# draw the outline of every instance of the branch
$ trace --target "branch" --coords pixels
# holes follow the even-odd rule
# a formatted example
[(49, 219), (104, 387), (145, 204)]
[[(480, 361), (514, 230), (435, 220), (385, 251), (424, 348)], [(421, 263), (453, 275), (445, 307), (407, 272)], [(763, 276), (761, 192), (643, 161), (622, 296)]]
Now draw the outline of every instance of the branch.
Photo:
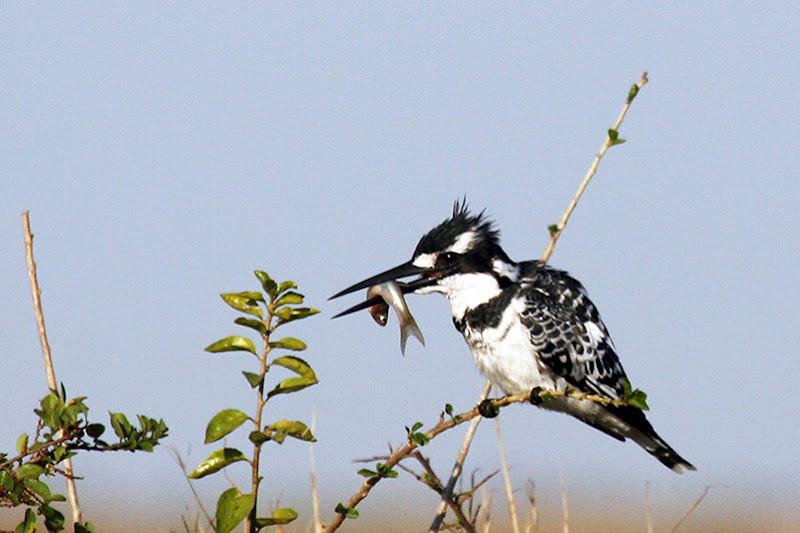
[[(429, 528), (429, 532), (437, 532), (443, 520), (446, 513), (446, 505), (448, 500), (451, 499), (456, 482), (462, 471), (464, 462), (473, 438), (481, 419), (479, 416), (472, 421), (467, 431), (448, 483), (443, 492), (437, 514)], [(491, 382), (487, 381), (485, 385), (479, 401), (479, 405), (488, 395), (492, 386)]]
[(670, 531), (673, 533), (678, 530), (678, 529), (682, 524), (694, 511), (698, 507), (705, 497), (711, 488), (713, 488), (719, 485), (726, 486), (721, 484), (716, 484), (714, 485), (706, 486), (705, 488), (697, 500), (691, 505), (687, 511), (683, 516), (675, 525)]
[[(471, 420), (475, 426), (482, 417), (479, 407), (477, 406), (471, 410), (445, 419), (443, 415), (437, 424), (424, 434), (428, 441), (440, 434), (458, 425)], [(613, 400), (603, 397), (575, 391), (556, 391), (543, 389), (535, 391), (539, 397), (545, 401), (549, 398), (560, 397), (567, 397), (598, 402), (604, 405), (629, 405), (622, 400)], [(369, 493), (372, 489), (384, 476), (373, 475), (365, 480), (362, 485), (343, 506), (346, 510), (355, 508)], [(418, 444), (409, 440), (406, 444), (390, 453), (384, 465), (386, 470), (392, 469), (401, 461), (412, 455), (414, 451), (420, 448)], [(514, 403), (529, 402), (533, 392), (522, 394), (510, 395), (490, 400), (495, 408), (501, 408)], [(337, 513), (336, 517), (324, 529), (325, 533), (330, 533), (338, 529), (346, 518), (343, 513)], [(455, 483), (457, 477), (451, 477), (448, 486)], [(453, 487), (450, 487), (448, 498), (451, 498)], [(489, 393), (485, 388), (483, 397)], [(457, 460), (456, 467), (462, 468)], [(373, 459), (381, 459), (384, 457), (377, 457)], [(461, 451), (465, 453), (463, 445)], [(461, 454), (458, 459), (462, 459)]]
[[(49, 388), (55, 392), (59, 389), (53, 365), (49, 343), (47, 338), (41, 302), (41, 293), (38, 282), (33, 252), (33, 237), (30, 226), (29, 211), (22, 214), (23, 221), (26, 258), (35, 313), (39, 336), (43, 351), (45, 367)], [(71, 458), (67, 457), (63, 462), (66, 475), (66, 485), (68, 498), (74, 523), (82, 523), (82, 513), (79, 504), (75, 484)]]
[(520, 533), (516, 508), (509, 468), (504, 448), (500, 423), (500, 419), (495, 417), (495, 425), (500, 456), (503, 473), (508, 508), (512, 524), (512, 531), (515, 533)]
[(625, 140), (618, 137), (618, 130), (633, 100), (637, 96), (638, 92), (648, 81), (647, 72), (645, 72), (638, 83), (634, 84), (630, 90), (626, 101), (616, 122), (608, 132), (606, 139), (593, 161), (585, 176), (580, 184), (576, 193), (563, 214), (561, 220), (558, 224), (550, 226), (550, 241), (543, 253), (541, 263), (544, 264), (548, 262), (553, 251), (557, 240), (559, 238), (584, 191), (595, 174), (599, 164), (608, 149), (612, 146), (623, 143)]

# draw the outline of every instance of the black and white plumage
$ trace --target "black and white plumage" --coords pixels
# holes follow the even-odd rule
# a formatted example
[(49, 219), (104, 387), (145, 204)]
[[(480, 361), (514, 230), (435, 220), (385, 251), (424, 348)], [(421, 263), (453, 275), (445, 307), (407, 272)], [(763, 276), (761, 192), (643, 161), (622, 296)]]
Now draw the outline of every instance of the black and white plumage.
[[(404, 293), (442, 293), (449, 299), (455, 326), (469, 344), (477, 369), (507, 394), (522, 394), (537, 388), (556, 391), (575, 390), (612, 399), (623, 398), (625, 375), (606, 327), (582, 285), (568, 274), (533, 261), (515, 263), (500, 247), (499, 234), (483, 213), (471, 214), (465, 202), (457, 202), (450, 217), (423, 236), (416, 248), (411, 261), (341, 291), (335, 297), (379, 283), (419, 274), (418, 278), (402, 286)], [(544, 408), (569, 414), (621, 441), (630, 438), (675, 472), (681, 473), (695, 468), (659, 437), (640, 409), (630, 406), (616, 407), (569, 397), (554, 397), (538, 404)], [(366, 307), (364, 302), (340, 314), (344, 314)]]

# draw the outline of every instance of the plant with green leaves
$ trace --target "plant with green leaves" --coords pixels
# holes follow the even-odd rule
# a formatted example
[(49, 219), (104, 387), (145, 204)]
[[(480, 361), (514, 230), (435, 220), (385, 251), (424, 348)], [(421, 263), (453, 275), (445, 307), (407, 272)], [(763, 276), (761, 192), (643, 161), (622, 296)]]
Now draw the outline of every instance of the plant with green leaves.
[[(63, 495), (54, 493), (41, 478), (65, 474), (63, 464), (66, 459), (75, 455), (79, 450), (92, 451), (152, 451), (162, 438), (167, 436), (168, 429), (163, 420), (157, 420), (138, 414), (139, 427), (133, 426), (123, 413), (110, 413), (110, 422), (119, 442), (109, 443), (101, 438), (105, 432), (104, 424), (88, 422), (89, 409), (85, 402), (85, 397), (68, 399), (63, 384), (61, 390), (47, 395), (40, 402), (40, 409), (33, 409), (39, 418), (34, 436), (23, 434), (17, 439), (17, 455), (11, 458), (5, 453), (0, 453), (0, 507), (27, 507), (23, 519), (15, 528), (15, 532), (30, 533), (36, 531), (38, 514), (43, 517), (47, 532), (59, 532), (65, 528), (65, 517), (52, 503), (67, 500)], [(94, 528), (90, 522), (75, 524), (75, 533), (93, 532)]]
[[(261, 338), (260, 351), (250, 338), (238, 335), (229, 336), (211, 344), (205, 350), (212, 353), (239, 351), (251, 353), (258, 361), (257, 372), (242, 371), (244, 378), (256, 394), (256, 408), (252, 416), (237, 409), (223, 409), (210, 420), (206, 430), (205, 443), (217, 442), (250, 420), (249, 440), (253, 446), (252, 456), (249, 460), (244, 453), (236, 448), (224, 447), (213, 452), (189, 475), (189, 479), (198, 479), (215, 473), (234, 463), (245, 461), (251, 465), (251, 485), (249, 493), (244, 493), (235, 486), (223, 492), (218, 500), (215, 517), (210, 523), (217, 533), (228, 533), (246, 519), (246, 530), (253, 533), (267, 526), (287, 524), (297, 517), (297, 513), (291, 508), (278, 509), (269, 517), (257, 517), (258, 490), (262, 478), (259, 471), (262, 446), (268, 442), (283, 443), (287, 437), (312, 442), (316, 440), (307, 425), (300, 421), (286, 420), (265, 423), (262, 418), (266, 402), (278, 395), (294, 393), (317, 383), (317, 378), (311, 366), (301, 358), (285, 354), (272, 359), (272, 350), (304, 351), (307, 345), (296, 337), (286, 337), (272, 341), (272, 336), (276, 329), (289, 323), (319, 313), (317, 309), (299, 306), (305, 301), (303, 295), (295, 291), (297, 285), (294, 281), (275, 282), (267, 273), (257, 270), (255, 274), (264, 292), (249, 291), (221, 294), (222, 299), (230, 306), (246, 315), (236, 318), (234, 322), (257, 332)], [(292, 372), (293, 376), (281, 380), (271, 389), (265, 383), (267, 374), (273, 367), (281, 367)]]

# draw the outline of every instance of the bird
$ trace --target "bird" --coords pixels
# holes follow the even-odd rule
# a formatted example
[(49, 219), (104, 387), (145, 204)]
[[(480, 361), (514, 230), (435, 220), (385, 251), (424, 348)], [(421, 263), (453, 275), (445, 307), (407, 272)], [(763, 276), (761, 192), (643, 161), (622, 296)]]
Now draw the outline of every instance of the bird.
[[(679, 474), (696, 469), (657, 434), (641, 409), (632, 405), (604, 404), (585, 398), (541, 395), (542, 391), (577, 392), (620, 401), (630, 386), (608, 331), (583, 285), (567, 273), (535, 260), (519, 262), (512, 261), (500, 245), (499, 231), (484, 211), (472, 213), (465, 197), (455, 202), (451, 216), (429, 231), (419, 240), (410, 261), (355, 284), (333, 295), (332, 299), (387, 281), (398, 281), (404, 294), (422, 294), (441, 293), (449, 299), (454, 327), (464, 336), (479, 371), (507, 395), (531, 393), (531, 403), (548, 410), (565, 413), (620, 441), (630, 438), (664, 465)], [(374, 297), (335, 316), (342, 316), (375, 304)], [(397, 280), (418, 276), (407, 283)]]

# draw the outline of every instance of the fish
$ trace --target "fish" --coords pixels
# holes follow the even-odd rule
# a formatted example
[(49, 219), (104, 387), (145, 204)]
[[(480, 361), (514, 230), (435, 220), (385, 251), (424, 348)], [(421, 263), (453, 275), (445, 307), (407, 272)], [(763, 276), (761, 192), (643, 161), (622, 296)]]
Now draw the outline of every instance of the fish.
[(388, 308), (392, 307), (397, 315), (400, 327), (400, 340), (401, 352), (404, 356), (406, 342), (410, 334), (417, 338), (424, 347), (425, 342), (422, 334), (406, 303), (400, 286), (393, 280), (368, 287), (367, 300), (378, 297), (382, 300), (369, 307), (370, 314), (377, 324), (385, 326), (388, 321)]

